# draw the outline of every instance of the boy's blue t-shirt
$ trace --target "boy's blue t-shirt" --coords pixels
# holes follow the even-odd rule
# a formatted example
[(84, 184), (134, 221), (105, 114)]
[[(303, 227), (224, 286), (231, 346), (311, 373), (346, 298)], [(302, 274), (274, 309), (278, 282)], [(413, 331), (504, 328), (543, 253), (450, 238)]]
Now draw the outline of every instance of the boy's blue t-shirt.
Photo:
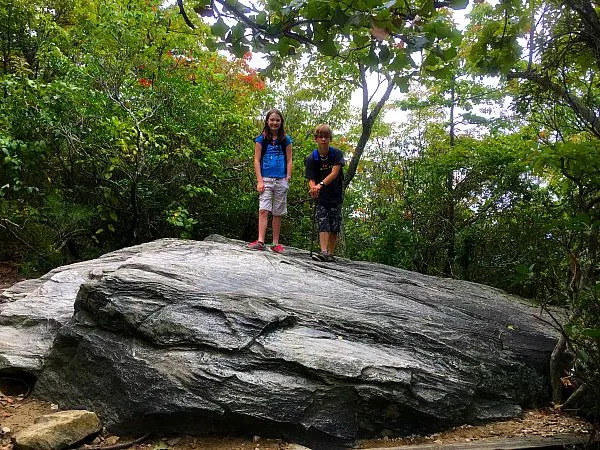
[[(285, 165), (285, 160), (284, 153), (287, 146), (292, 143), (292, 139), (286, 134), (285, 147), (281, 149), (281, 144), (276, 139), (268, 142), (264, 156), (261, 162), (261, 174), (264, 177), (279, 178), (285, 178), (287, 175), (287, 171)], [(262, 145), (265, 138), (261, 133), (254, 141)]]

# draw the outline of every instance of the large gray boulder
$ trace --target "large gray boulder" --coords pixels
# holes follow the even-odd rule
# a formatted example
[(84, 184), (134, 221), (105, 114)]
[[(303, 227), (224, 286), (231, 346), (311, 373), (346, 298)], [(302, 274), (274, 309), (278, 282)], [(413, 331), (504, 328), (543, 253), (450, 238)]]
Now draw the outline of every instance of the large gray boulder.
[(108, 254), (92, 261), (88, 261), (57, 268), (38, 279), (27, 280), (16, 284), (0, 295), (0, 372), (23, 371), (35, 376), (40, 372), (46, 355), (49, 351), (59, 328), (72, 318), (74, 310), (74, 302), (80, 287), (83, 283), (103, 274), (112, 272), (122, 265), (126, 259), (135, 255), (140, 251), (140, 247), (132, 247)]
[[(541, 313), (521, 300), (494, 289), (472, 283), (436, 278), (375, 264), (340, 259), (337, 264), (312, 262), (307, 252), (288, 248), (285, 255), (247, 250), (242, 243), (214, 237), (202, 242), (165, 239), (115, 252), (97, 260), (56, 270), (16, 298), (0, 307), (0, 343), (6, 333), (30, 333), (25, 323), (6, 319), (15, 302), (32, 298), (30, 308), (54, 326), (44, 330), (48, 337), (35, 350), (38, 356), (16, 357), (17, 350), (0, 346), (0, 363), (21, 366), (40, 374), (34, 393), (63, 407), (93, 409), (112, 431), (128, 433), (154, 431), (193, 433), (245, 431), (262, 435), (280, 435), (318, 448), (348, 443), (359, 437), (432, 431), (455, 424), (518, 416), (522, 408), (541, 404), (549, 398), (548, 361), (557, 337), (553, 329), (537, 317)], [(42, 299), (47, 283), (57, 283), (63, 273), (69, 274), (63, 297), (48, 289), (53, 302), (64, 302), (64, 314), (50, 318), (42, 312), (50, 301)], [(52, 345), (46, 345), (51, 334), (57, 336)], [(73, 316), (68, 317), (77, 290)]]

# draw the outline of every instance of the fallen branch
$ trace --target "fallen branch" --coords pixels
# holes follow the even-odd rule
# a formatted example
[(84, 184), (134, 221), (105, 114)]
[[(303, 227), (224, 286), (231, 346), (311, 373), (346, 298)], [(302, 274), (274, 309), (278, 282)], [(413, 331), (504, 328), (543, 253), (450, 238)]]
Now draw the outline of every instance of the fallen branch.
[(121, 443), (116, 444), (109, 446), (87, 446), (79, 447), (75, 450), (118, 450), (128, 448), (136, 444), (140, 443), (149, 437), (150, 437), (151, 433), (147, 433), (142, 436), (134, 440), (128, 441)]
[(562, 411), (563, 410), (567, 410), (579, 399), (584, 395), (587, 390), (587, 384), (583, 383), (585, 384), (580, 385), (566, 400), (561, 406)]

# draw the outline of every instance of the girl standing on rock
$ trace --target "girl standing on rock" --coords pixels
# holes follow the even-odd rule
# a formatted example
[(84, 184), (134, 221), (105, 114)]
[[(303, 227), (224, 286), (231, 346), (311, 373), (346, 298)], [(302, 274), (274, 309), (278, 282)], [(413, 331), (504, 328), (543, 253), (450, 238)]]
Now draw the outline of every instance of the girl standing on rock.
[(285, 132), (283, 115), (278, 109), (272, 109), (266, 114), (263, 131), (255, 140), (254, 159), (254, 167), (257, 180), (257, 189), (259, 196), (258, 239), (247, 246), (252, 250), (265, 250), (265, 239), (267, 228), (269, 211), (272, 215), (272, 243), (268, 247), (274, 252), (282, 254), (284, 250), (279, 241), (281, 218), (287, 211), (287, 194), (292, 174), (292, 140)]

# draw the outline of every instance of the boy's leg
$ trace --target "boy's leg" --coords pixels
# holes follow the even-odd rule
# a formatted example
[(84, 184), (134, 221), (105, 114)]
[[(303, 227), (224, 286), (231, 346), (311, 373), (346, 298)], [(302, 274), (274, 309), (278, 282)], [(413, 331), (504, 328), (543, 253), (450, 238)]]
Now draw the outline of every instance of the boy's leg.
[(320, 248), (322, 253), (326, 253), (329, 239), (329, 233), (330, 229), (328, 213), (328, 209), (324, 206), (318, 203), (317, 202), (315, 209), (315, 220), (317, 224), (317, 228), (319, 232), (319, 238)]
[(317, 225), (317, 229), (319, 233), (319, 242), (321, 251), (313, 255), (313, 259), (319, 261), (326, 261), (327, 247), (328, 242), (329, 238), (329, 223), (327, 211), (327, 208), (320, 204), (316, 202), (315, 209), (315, 215), (314, 219)]
[(332, 256), (334, 255), (336, 243), (337, 241), (337, 233), (331, 232), (328, 237), (327, 252)]
[(338, 205), (337, 207), (332, 208), (329, 212), (329, 216), (330, 230), (328, 243), (327, 247), (329, 255), (333, 256), (334, 254), (337, 241), (337, 236), (341, 229), (342, 211), (342, 206)]
[(322, 253), (326, 253), (328, 251), (328, 247), (331, 233), (327, 232), (320, 232), (319, 235), (320, 245), (321, 251)]

